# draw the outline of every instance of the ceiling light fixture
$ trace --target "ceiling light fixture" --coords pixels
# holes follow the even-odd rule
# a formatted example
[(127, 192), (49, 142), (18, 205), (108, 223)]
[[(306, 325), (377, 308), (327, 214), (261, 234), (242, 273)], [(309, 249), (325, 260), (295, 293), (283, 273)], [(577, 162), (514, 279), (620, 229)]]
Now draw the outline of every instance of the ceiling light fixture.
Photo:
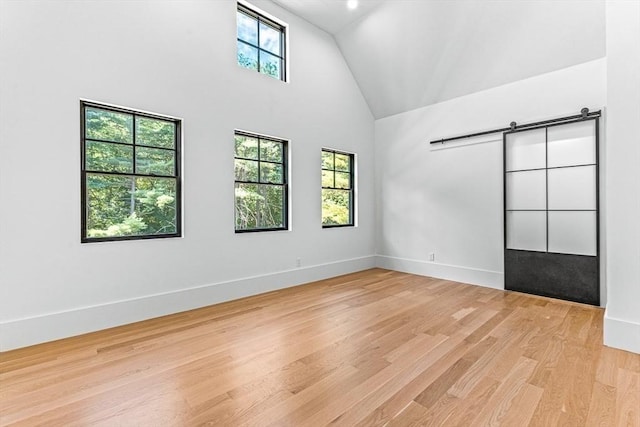
[(353, 10), (357, 8), (358, 6), (358, 0), (348, 0), (347, 3), (347, 5), (348, 9)]

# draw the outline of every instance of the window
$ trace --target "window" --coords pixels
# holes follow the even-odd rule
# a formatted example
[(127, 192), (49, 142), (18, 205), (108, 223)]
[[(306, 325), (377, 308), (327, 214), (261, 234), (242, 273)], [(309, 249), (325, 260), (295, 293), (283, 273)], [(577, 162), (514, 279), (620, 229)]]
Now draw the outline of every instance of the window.
[(287, 172), (287, 141), (236, 131), (235, 136), (235, 232), (283, 230), (288, 229), (288, 195)]
[(172, 237), (181, 237), (180, 162), (180, 120), (138, 112), (131, 110), (82, 101), (81, 106), (82, 210), (82, 241), (87, 242)]
[(285, 27), (257, 12), (239, 3), (237, 9), (237, 60), (239, 65), (246, 68), (255, 70), (285, 82)]
[(323, 227), (354, 226), (354, 154), (346, 153), (328, 149), (322, 149), (322, 223)]

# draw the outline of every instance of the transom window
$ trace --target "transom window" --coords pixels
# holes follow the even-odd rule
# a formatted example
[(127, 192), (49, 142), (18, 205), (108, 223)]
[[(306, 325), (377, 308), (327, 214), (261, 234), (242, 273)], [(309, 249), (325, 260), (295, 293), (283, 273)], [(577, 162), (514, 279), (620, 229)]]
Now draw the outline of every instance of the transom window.
[(180, 187), (180, 120), (126, 109), (82, 101), (81, 108), (82, 208), (82, 242), (172, 237), (181, 236)]
[(237, 9), (237, 62), (242, 67), (254, 70), (285, 82), (285, 27), (244, 5), (238, 4)]
[(346, 153), (328, 149), (322, 149), (322, 227), (354, 226), (354, 154)]
[(287, 141), (254, 134), (236, 131), (235, 136), (235, 232), (283, 230), (288, 229), (288, 193), (287, 170)]

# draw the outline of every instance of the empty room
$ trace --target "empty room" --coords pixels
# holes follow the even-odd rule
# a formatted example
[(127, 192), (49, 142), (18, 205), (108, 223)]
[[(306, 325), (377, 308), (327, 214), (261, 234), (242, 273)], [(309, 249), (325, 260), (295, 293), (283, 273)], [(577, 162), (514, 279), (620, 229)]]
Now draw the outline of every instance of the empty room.
[(0, 426), (611, 426), (640, 427), (640, 0), (0, 0)]

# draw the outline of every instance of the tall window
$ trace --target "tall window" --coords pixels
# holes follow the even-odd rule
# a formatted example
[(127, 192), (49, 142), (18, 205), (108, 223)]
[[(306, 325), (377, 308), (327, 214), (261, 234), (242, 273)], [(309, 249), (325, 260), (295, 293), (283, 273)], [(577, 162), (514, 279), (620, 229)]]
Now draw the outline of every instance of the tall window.
[(240, 66), (258, 71), (269, 76), (285, 81), (285, 30), (284, 26), (243, 5), (238, 4), (237, 9), (237, 61)]
[(236, 131), (235, 136), (235, 228), (236, 232), (280, 230), (288, 229), (288, 194), (287, 171), (287, 141)]
[(81, 105), (82, 213), (82, 242), (174, 237), (181, 236), (180, 187), (180, 120), (83, 101)]
[(322, 221), (323, 227), (354, 226), (354, 154), (346, 153), (328, 149), (322, 149)]

